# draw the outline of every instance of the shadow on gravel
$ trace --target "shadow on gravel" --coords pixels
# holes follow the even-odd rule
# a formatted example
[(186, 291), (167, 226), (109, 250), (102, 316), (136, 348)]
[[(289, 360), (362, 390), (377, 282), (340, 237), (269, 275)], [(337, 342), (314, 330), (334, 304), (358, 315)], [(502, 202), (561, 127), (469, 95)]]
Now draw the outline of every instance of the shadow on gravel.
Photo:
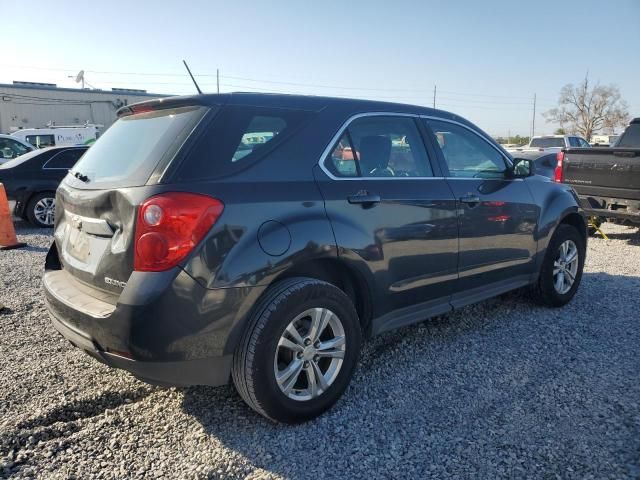
[[(376, 337), (365, 344), (359, 368), (352, 383), (336, 406), (319, 418), (298, 426), (275, 425), (250, 410), (231, 386), (221, 388), (195, 387), (184, 389), (183, 411), (198, 420), (208, 435), (251, 462), (244, 474), (249, 475), (256, 467), (283, 477), (316, 476), (352, 476), (381, 475), (415, 477), (523, 477), (534, 471), (544, 477), (621, 478), (640, 472), (640, 431), (637, 424), (637, 347), (640, 337), (632, 321), (635, 303), (619, 301), (637, 294), (640, 278), (585, 272), (579, 293), (566, 308), (548, 309), (530, 303), (526, 291), (516, 291), (465, 309)], [(219, 478), (217, 467), (213, 466), (209, 478)]]
[(627, 232), (617, 233), (606, 233), (607, 237), (612, 240), (626, 240), (629, 245), (640, 245), (640, 228), (638, 229), (634, 229)]
[(95, 398), (73, 401), (55, 408), (42, 415), (17, 424), (17, 428), (22, 429), (32, 429), (38, 427), (46, 427), (58, 422), (69, 422), (93, 417), (99, 415), (108, 409), (116, 408), (125, 404), (138, 401), (149, 395), (153, 389), (145, 386), (137, 389), (123, 392), (107, 391)]
[[(16, 427), (13, 431), (0, 432), (0, 456), (5, 456), (13, 452), (18, 453), (41, 441), (47, 442), (67, 437), (81, 430), (81, 425), (76, 421), (98, 416), (108, 409), (112, 409), (127, 404), (139, 401), (152, 393), (154, 387), (144, 386), (137, 389), (121, 392), (105, 392), (95, 398), (73, 401), (52, 409), (41, 415), (20, 423)], [(22, 460), (11, 462), (14, 472), (34, 463), (33, 451), (27, 451)], [(64, 450), (69, 441), (61, 441), (55, 450)]]
[(27, 246), (22, 248), (21, 250), (24, 251), (40, 253), (46, 253), (50, 250), (48, 248), (35, 246), (27, 245)]

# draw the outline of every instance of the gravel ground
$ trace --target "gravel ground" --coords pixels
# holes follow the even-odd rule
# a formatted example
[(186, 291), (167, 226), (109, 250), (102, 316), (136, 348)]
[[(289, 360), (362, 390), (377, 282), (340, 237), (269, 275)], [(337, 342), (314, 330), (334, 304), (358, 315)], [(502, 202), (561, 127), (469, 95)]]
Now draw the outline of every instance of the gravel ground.
[(7, 305), (0, 317), (0, 476), (20, 478), (331, 478), (405, 477), (466, 478), (640, 478), (640, 365), (639, 346), (640, 234), (636, 229), (607, 224), (604, 228), (612, 240), (591, 239), (586, 270), (578, 295), (571, 304), (559, 311), (536, 307), (519, 294), (512, 294), (431, 321), (377, 337), (365, 346), (360, 366), (348, 391), (334, 409), (315, 421), (296, 427), (273, 425), (247, 408), (231, 387), (166, 389), (145, 385), (124, 372), (109, 369), (69, 345), (50, 326), (40, 292), (40, 274), (50, 238), (46, 231), (18, 227), (19, 237), (30, 245), (27, 249), (0, 252), (0, 303)]

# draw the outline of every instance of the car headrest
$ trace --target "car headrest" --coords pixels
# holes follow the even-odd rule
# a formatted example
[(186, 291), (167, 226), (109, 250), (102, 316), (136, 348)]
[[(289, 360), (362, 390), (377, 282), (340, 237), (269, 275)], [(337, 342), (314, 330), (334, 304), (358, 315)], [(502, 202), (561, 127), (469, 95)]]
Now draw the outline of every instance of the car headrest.
[(370, 173), (377, 169), (382, 170), (386, 169), (389, 163), (392, 143), (390, 138), (382, 135), (367, 136), (362, 138), (360, 144), (360, 164), (363, 173)]

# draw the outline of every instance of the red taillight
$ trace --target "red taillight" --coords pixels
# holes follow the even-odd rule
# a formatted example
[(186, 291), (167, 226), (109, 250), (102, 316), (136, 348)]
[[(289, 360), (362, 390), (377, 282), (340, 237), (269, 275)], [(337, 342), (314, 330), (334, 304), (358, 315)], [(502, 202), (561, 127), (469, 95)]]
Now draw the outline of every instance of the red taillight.
[(554, 181), (560, 183), (564, 182), (563, 181), (563, 163), (565, 154), (563, 151), (559, 151), (556, 156), (557, 162), (554, 173)]
[(159, 195), (147, 199), (139, 208), (136, 225), (135, 238), (134, 271), (163, 271), (173, 267), (183, 260), (202, 239), (215, 223), (222, 213), (224, 206), (219, 200), (204, 195), (179, 192), (172, 192)]

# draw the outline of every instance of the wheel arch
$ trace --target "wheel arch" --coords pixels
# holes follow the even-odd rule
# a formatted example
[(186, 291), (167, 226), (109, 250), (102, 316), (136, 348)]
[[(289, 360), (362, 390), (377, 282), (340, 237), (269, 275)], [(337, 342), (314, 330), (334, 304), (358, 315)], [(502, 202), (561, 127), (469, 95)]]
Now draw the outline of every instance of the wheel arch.
[(339, 288), (351, 299), (358, 314), (361, 327), (366, 337), (370, 332), (372, 313), (372, 293), (368, 282), (360, 272), (338, 257), (330, 257), (310, 260), (293, 266), (276, 277), (273, 283), (294, 277), (307, 277), (325, 281)]
[(255, 308), (281, 282), (291, 278), (302, 277), (325, 281), (342, 290), (352, 301), (356, 310), (364, 337), (370, 336), (371, 331), (372, 307), (373, 297), (370, 285), (363, 275), (338, 257), (323, 257), (308, 260), (298, 263), (279, 273), (268, 285), (260, 287), (260, 292), (248, 299), (252, 306), (241, 314), (229, 335), (224, 349), (225, 353), (233, 353), (240, 344), (240, 341)]

